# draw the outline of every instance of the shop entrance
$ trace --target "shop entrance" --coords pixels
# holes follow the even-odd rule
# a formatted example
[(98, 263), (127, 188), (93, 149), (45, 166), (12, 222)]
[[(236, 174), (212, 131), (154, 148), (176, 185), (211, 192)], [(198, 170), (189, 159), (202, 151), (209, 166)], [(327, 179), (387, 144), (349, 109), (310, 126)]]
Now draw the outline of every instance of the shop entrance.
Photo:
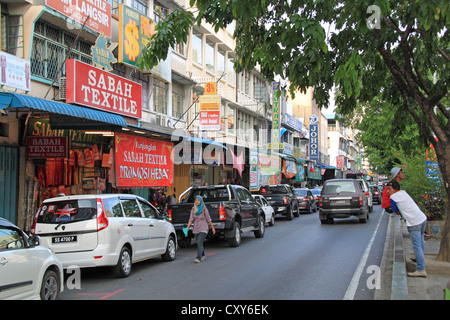
[(6, 219), (15, 224), (17, 224), (17, 195), (18, 171), (18, 148), (10, 146), (0, 146), (0, 217)]

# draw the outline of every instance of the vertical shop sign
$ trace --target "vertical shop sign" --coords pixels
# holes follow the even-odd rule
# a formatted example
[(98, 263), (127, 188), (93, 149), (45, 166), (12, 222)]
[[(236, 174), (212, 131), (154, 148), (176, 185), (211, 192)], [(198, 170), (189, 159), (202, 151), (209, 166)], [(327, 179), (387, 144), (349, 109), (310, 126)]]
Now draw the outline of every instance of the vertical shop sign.
[(66, 61), (66, 102), (78, 104), (126, 116), (140, 119), (142, 115), (142, 107), (141, 103), (142, 97), (142, 86), (135, 82), (91, 66), (82, 62), (71, 59)]
[(336, 166), (339, 170), (340, 169), (344, 168), (344, 156), (336, 156)]
[(173, 182), (174, 166), (172, 158), (173, 143), (120, 133), (115, 133), (115, 159), (116, 161), (117, 187), (143, 187), (172, 186)]
[(269, 145), (269, 149), (282, 149), (282, 146), (280, 146), (280, 107), (279, 84), (278, 82), (274, 82), (272, 83), (273, 89), (273, 109), (272, 132), (272, 141)]
[[(119, 4), (119, 34), (118, 61), (135, 68), (139, 67), (138, 62), (141, 52), (150, 42), (152, 36), (156, 33), (155, 28), (155, 24), (153, 20), (133, 9), (123, 4)], [(150, 70), (145, 70), (167, 82), (171, 82), (171, 52), (169, 49), (169, 53), (165, 61), (162, 61), (156, 66)]]
[[(46, 5), (66, 16), (82, 24), (85, 22), (87, 17), (89, 17), (86, 23), (86, 26), (95, 31), (103, 34), (109, 38), (111, 38), (111, 4), (105, 0), (46, 0)], [(67, 25), (70, 29), (75, 27)], [(68, 24), (70, 23), (68, 19)]]
[(258, 183), (259, 180), (258, 175), (258, 154), (257, 150), (250, 150), (249, 158), (250, 162), (250, 190), (253, 191), (257, 190), (259, 186)]
[(221, 113), (220, 109), (221, 103), (221, 97), (218, 95), (203, 95), (199, 97), (200, 107), (200, 130), (219, 131), (221, 128)]
[(319, 160), (319, 139), (318, 124), (310, 124), (309, 128), (310, 130), (310, 159), (313, 160)]

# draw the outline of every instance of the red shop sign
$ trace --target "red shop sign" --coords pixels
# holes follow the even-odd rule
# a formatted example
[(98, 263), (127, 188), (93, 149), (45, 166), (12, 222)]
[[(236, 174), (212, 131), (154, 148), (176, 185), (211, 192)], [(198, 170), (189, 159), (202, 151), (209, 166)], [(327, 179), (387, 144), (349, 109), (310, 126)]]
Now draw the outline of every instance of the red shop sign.
[(142, 86), (137, 83), (86, 64), (77, 60), (70, 59), (66, 61), (66, 102), (78, 104), (126, 116), (140, 119), (142, 115), (142, 109), (141, 105), (142, 97)]
[(69, 157), (69, 148), (68, 137), (40, 137), (27, 137), (27, 159), (44, 159), (48, 158), (59, 159), (65, 159)]
[(142, 137), (119, 133), (115, 133), (115, 152), (117, 183), (117, 187), (145, 187), (168, 186), (172, 186), (174, 167), (172, 157), (173, 143), (165, 141), (161, 141)]
[[(101, 32), (111, 39), (111, 4), (104, 0), (46, 0), (46, 5), (52, 8), (73, 20), (78, 21), (81, 25), (85, 22), (87, 17), (89, 17), (85, 25), (94, 31)], [(73, 26), (69, 19), (67, 23), (69, 28), (80, 28), (74, 25)]]

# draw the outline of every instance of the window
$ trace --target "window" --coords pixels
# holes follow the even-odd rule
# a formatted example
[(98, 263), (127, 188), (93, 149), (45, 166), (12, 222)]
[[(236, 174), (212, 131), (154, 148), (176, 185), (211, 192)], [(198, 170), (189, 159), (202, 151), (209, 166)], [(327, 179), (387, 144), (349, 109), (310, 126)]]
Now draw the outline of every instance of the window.
[[(161, 21), (165, 20), (165, 17), (169, 14), (168, 9), (161, 6), (155, 4), (153, 12), (154, 12), (154, 19), (153, 19), (155, 23), (159, 23)], [(140, 0), (142, 1), (144, 0)]]
[(20, 15), (9, 15), (2, 12), (1, 15), (1, 49), (13, 55), (16, 55), (23, 58), (23, 17)]
[(217, 59), (217, 75), (220, 76), (225, 72), (225, 51), (220, 49), (218, 50)]
[(215, 53), (214, 44), (212, 43), (208, 43), (207, 41), (205, 51), (205, 56), (206, 66), (207, 70), (211, 72), (211, 73), (215, 73)]
[(202, 38), (201, 34), (199, 34), (193, 33), (192, 40), (192, 56), (193, 62), (194, 62), (201, 65), (203, 64), (202, 51)]
[(147, 16), (148, 9), (147, 5), (147, 1), (145, 0), (132, 0), (132, 8), (146, 16)]
[(25, 242), (23, 236), (20, 234), (18, 230), (13, 229), (4, 227), (0, 227), (0, 250), (8, 250), (22, 248), (26, 247)]
[(96, 218), (97, 214), (97, 204), (95, 199), (82, 199), (77, 200), (57, 201), (52, 202), (48, 202), (42, 205), (40, 209), (39, 215), (37, 221), (39, 223), (55, 223), (57, 224), (63, 222), (76, 222), (88, 220)]
[(229, 58), (228, 60), (227, 69), (227, 78), (229, 83), (233, 85), (235, 85), (236, 81), (236, 77), (234, 69), (234, 62), (233, 58)]
[(119, 199), (116, 197), (112, 197), (114, 198), (107, 198), (102, 200), (103, 202), (104, 209), (107, 217), (123, 217), (122, 209), (121, 208)]
[(156, 209), (149, 204), (146, 203), (140, 200), (138, 200), (145, 217), (148, 218), (157, 219), (159, 218), (157, 213)]
[(134, 198), (132, 199), (121, 200), (123, 209), (126, 217), (142, 217), (137, 201)]
[(167, 114), (167, 91), (168, 93), (167, 85), (163, 82), (159, 80), (155, 79), (153, 81), (153, 87), (154, 107), (154, 111), (159, 113), (166, 114)]
[(174, 92), (172, 94), (172, 116), (178, 119), (182, 118), (184, 110), (183, 105), (184, 96)]
[[(35, 31), (33, 36), (31, 57), (30, 62), (32, 75), (40, 77), (44, 79), (52, 81), (56, 78), (56, 83), (58, 83), (57, 71), (66, 59), (76, 59), (92, 65), (91, 46), (95, 44), (80, 39), (73, 45), (76, 36), (50, 24), (42, 20), (38, 20), (35, 25)], [(68, 50), (68, 46), (73, 46), (70, 57), (67, 54)], [(59, 76), (65, 75), (65, 66), (63, 66)]]

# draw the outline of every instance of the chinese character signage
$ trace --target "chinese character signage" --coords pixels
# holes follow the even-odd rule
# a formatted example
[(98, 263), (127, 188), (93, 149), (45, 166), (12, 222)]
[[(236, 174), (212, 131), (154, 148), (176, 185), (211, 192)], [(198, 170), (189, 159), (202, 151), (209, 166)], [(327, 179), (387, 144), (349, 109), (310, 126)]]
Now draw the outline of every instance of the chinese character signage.
[[(120, 62), (136, 68), (138, 67), (138, 62), (141, 52), (150, 42), (152, 35), (155, 34), (155, 23), (150, 18), (123, 4), (119, 4), (119, 36), (118, 61)], [(146, 70), (148, 71), (165, 81), (171, 82), (171, 52), (170, 49), (166, 60), (161, 62), (151, 70)]]
[(4, 85), (10, 87), (27, 91), (31, 90), (30, 89), (30, 61), (22, 59), (13, 55), (0, 51), (0, 60), (1, 70), (0, 85)]
[(310, 159), (313, 160), (319, 160), (319, 135), (318, 128), (319, 130), (318, 124), (310, 124), (309, 128), (310, 130), (309, 141), (310, 139)]
[(213, 130), (217, 131), (221, 129), (221, 114), (220, 110), (221, 102), (221, 97), (218, 95), (203, 95), (199, 97), (200, 107), (200, 130), (208, 130), (213, 131)]
[(143, 187), (172, 186), (173, 182), (174, 165), (172, 159), (173, 142), (161, 141), (127, 134), (115, 133), (115, 152), (117, 183), (117, 187)]
[[(111, 39), (111, 4), (105, 0), (46, 0), (46, 5), (66, 16), (76, 21), (82, 25), (89, 16), (85, 26), (97, 32), (102, 33)], [(71, 24), (68, 28), (74, 28)], [(68, 25), (70, 22), (68, 19)]]
[(122, 115), (140, 119), (142, 115), (141, 101), (142, 97), (142, 86), (139, 84), (122, 77), (110, 73), (76, 60), (71, 59), (66, 61), (66, 102), (78, 104)]
[(272, 142), (270, 145), (271, 149), (279, 149), (280, 141), (280, 97), (278, 94), (280, 90), (279, 89), (279, 83), (277, 82), (273, 82), (273, 111), (272, 132)]

